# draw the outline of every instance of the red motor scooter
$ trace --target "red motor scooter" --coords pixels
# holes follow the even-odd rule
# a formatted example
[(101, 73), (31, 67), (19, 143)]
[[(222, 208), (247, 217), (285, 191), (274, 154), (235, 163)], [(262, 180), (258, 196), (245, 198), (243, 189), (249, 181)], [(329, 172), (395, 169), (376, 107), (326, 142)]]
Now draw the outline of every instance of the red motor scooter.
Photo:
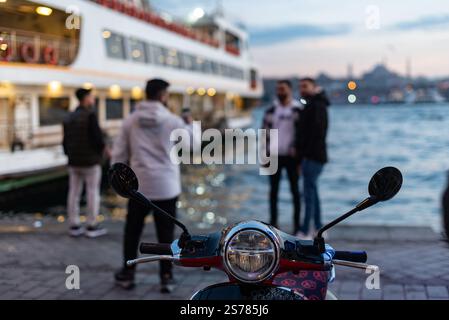
[(228, 227), (219, 232), (203, 235), (191, 235), (184, 224), (159, 208), (138, 191), (138, 179), (130, 167), (120, 163), (113, 165), (109, 173), (109, 181), (114, 190), (121, 196), (135, 200), (146, 206), (160, 211), (171, 219), (183, 232), (179, 239), (170, 244), (161, 244), (141, 243), (140, 253), (151, 255), (126, 262), (130, 265), (166, 260), (183, 267), (210, 269), (215, 268), (223, 271), (229, 276), (229, 282), (210, 286), (194, 294), (191, 300), (310, 300), (337, 299), (328, 289), (328, 283), (335, 279), (335, 265), (365, 269), (374, 267), (366, 264), (367, 255), (364, 251), (357, 252), (337, 251), (325, 243), (324, 232), (357, 212), (364, 210), (379, 202), (393, 198), (401, 188), (403, 179), (400, 171), (392, 167), (383, 168), (373, 176), (369, 184), (369, 197), (358, 204), (355, 208), (323, 227), (318, 233), (314, 240), (302, 240), (279, 230), (265, 223), (257, 221), (244, 221)]

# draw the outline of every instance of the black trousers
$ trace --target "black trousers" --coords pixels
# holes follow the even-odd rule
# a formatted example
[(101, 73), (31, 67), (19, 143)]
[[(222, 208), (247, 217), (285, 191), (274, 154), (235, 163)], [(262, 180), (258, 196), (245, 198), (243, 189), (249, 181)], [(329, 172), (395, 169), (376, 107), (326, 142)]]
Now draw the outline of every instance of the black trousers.
[(293, 232), (296, 233), (300, 228), (300, 199), (299, 184), (298, 161), (294, 157), (286, 156), (278, 156), (278, 169), (275, 174), (270, 176), (270, 206), (271, 220), (270, 224), (277, 227), (278, 213), (278, 197), (279, 185), (282, 175), (283, 169), (286, 169), (293, 201)]
[[(155, 210), (150, 210), (140, 204), (140, 203), (130, 200), (128, 203), (128, 213), (125, 226), (124, 241), (124, 264), (126, 268), (126, 261), (137, 258), (139, 243), (144, 226), (145, 218), (150, 212), (153, 212), (156, 229), (157, 238), (159, 243), (171, 243), (174, 239), (174, 229), (175, 225), (163, 214)], [(171, 214), (172, 216), (176, 217), (176, 206), (177, 198), (160, 201), (153, 201), (155, 205)], [(172, 269), (172, 264), (168, 261), (160, 261), (160, 277), (167, 274), (171, 275)]]

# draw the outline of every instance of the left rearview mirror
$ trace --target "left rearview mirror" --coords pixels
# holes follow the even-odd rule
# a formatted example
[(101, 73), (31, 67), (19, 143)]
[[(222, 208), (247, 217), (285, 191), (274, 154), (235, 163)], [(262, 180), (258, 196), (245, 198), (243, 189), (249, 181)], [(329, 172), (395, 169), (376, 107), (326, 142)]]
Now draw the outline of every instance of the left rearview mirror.
[(139, 186), (137, 177), (133, 170), (128, 166), (122, 163), (115, 163), (111, 168), (108, 173), (109, 183), (116, 193), (125, 198), (130, 198), (134, 192), (138, 190)]

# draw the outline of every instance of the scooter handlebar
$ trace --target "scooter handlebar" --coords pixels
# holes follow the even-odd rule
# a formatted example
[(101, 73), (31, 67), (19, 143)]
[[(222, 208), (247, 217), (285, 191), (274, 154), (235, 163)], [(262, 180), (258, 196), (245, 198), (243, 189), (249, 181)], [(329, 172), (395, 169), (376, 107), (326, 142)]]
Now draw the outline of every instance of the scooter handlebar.
[(173, 255), (172, 249), (171, 248), (171, 244), (150, 243), (141, 243), (139, 249), (140, 253), (144, 254), (165, 255)]
[(362, 263), (366, 263), (368, 258), (367, 253), (364, 251), (336, 251), (334, 257), (332, 258), (339, 260), (354, 262)]

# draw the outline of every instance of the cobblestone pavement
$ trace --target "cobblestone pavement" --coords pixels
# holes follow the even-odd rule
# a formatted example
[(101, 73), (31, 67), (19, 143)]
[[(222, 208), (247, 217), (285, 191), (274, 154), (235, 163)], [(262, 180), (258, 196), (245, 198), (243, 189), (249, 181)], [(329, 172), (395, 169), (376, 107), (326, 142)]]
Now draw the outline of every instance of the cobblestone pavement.
[[(175, 275), (179, 284), (176, 291), (168, 296), (159, 293), (158, 264), (149, 264), (140, 266), (137, 278), (137, 287), (131, 291), (125, 291), (114, 286), (112, 274), (120, 266), (122, 245), (121, 245), (123, 222), (106, 222), (110, 233), (106, 236), (96, 239), (79, 238), (74, 239), (67, 236), (64, 224), (50, 223), (41, 228), (34, 228), (26, 222), (10, 221), (2, 220), (0, 224), (0, 299), (187, 299), (196, 291), (210, 284), (225, 281), (226, 277), (219, 271), (206, 271), (175, 267)], [(344, 226), (336, 228), (330, 235), (330, 242), (335, 248), (343, 250), (367, 250), (370, 264), (380, 265), (381, 270), (381, 290), (365, 290), (365, 281), (367, 276), (363, 270), (347, 269), (343, 267), (337, 267), (337, 279), (329, 288), (341, 299), (449, 299), (449, 249), (447, 243), (431, 230), (426, 228), (368, 227)], [(67, 290), (65, 284), (67, 276), (65, 270), (68, 265), (76, 265), (80, 268), (81, 278), (81, 290)], [(155, 241), (152, 223), (148, 223), (144, 240)]]

